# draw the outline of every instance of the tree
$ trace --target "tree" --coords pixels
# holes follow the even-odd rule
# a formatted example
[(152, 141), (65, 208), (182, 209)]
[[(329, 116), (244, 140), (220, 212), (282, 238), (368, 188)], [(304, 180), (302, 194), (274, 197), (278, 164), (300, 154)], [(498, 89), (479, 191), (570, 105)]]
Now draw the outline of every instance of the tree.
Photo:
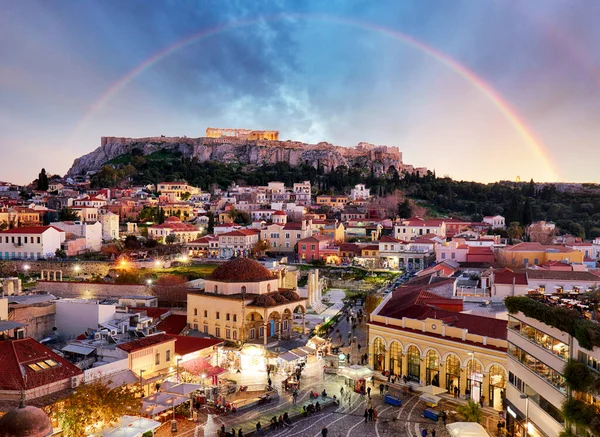
[(519, 239), (523, 236), (524, 232), (523, 228), (520, 226), (519, 222), (511, 222), (510, 226), (507, 229), (507, 233), (510, 239)]
[(459, 415), (463, 421), (470, 422), (475, 422), (479, 423), (483, 417), (483, 411), (477, 403), (470, 399), (467, 404), (463, 404), (456, 406), (456, 410)]
[(141, 248), (141, 244), (138, 239), (135, 235), (128, 235), (125, 239), (124, 241), (124, 245), (126, 249), (131, 250), (136, 250)]
[(381, 302), (382, 298), (373, 294), (368, 294), (365, 298), (364, 302), (364, 306), (363, 308), (368, 320), (370, 315), (377, 307)]
[(63, 259), (67, 257), (67, 256), (66, 252), (62, 249), (58, 248), (60, 249), (56, 249), (55, 253), (55, 257)]
[(398, 216), (401, 218), (408, 218), (412, 217), (412, 207), (410, 202), (408, 198), (406, 198), (403, 202), (399, 203), (397, 209)]
[(42, 168), (41, 171), (38, 176), (37, 183), (37, 190), (42, 191), (47, 191), (49, 187), (49, 183), (45, 168)]
[(95, 434), (105, 427), (115, 423), (124, 415), (140, 410), (142, 403), (142, 399), (139, 395), (139, 386), (136, 385), (132, 387), (124, 385), (113, 389), (109, 388), (110, 381), (106, 382), (97, 380), (78, 387), (72, 395), (56, 405), (55, 415), (66, 436), (77, 436)]
[(0, 231), (1, 231), (5, 230), (9, 228), (9, 225), (7, 221), (1, 221), (0, 224)]
[(525, 227), (533, 222), (533, 211), (531, 203), (529, 199), (530, 198), (527, 198), (524, 205), (523, 210), (522, 220), (521, 222)]
[(258, 240), (256, 244), (252, 247), (251, 252), (254, 256), (264, 256), (265, 252), (270, 249), (270, 245), (268, 240), (264, 239), (265, 240)]
[(58, 220), (61, 221), (76, 221), (80, 220), (80, 216), (79, 216), (78, 212), (70, 207), (62, 207), (58, 212)]
[(165, 237), (165, 243), (169, 244), (173, 244), (177, 242), (178, 240), (177, 234), (171, 233)]

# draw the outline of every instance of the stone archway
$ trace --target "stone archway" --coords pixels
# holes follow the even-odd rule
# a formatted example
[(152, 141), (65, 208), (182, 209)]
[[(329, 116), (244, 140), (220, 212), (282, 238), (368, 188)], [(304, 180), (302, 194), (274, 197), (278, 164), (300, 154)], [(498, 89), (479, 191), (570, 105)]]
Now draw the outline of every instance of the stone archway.
[(254, 342), (263, 336), (264, 332), (264, 318), (259, 312), (255, 311), (251, 311), (245, 315), (244, 326), (244, 333), (242, 337), (242, 341), (250, 340), (248, 341)]
[(380, 337), (376, 337), (373, 343), (373, 369), (376, 371), (383, 371), (385, 368), (385, 356), (386, 346), (384, 340)]

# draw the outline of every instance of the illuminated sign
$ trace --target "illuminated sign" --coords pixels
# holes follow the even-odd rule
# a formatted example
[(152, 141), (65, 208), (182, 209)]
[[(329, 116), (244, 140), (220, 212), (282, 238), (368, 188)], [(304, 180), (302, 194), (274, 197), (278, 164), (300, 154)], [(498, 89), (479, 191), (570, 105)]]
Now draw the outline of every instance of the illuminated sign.
[(515, 411), (510, 408), (512, 407), (508, 406), (507, 407), (507, 411), (515, 420), (517, 416)]

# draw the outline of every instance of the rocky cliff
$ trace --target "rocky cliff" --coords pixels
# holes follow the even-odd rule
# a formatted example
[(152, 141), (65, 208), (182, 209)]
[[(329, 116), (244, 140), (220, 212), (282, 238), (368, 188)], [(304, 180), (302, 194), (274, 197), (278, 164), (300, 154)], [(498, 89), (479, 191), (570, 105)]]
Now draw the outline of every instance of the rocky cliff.
[(349, 167), (358, 166), (369, 169), (373, 166), (376, 173), (384, 173), (393, 165), (399, 172), (402, 168), (402, 155), (397, 147), (377, 146), (363, 142), (354, 147), (341, 147), (326, 143), (310, 144), (292, 141), (251, 140), (234, 138), (210, 138), (164, 137), (132, 138), (102, 137), (100, 147), (88, 154), (76, 159), (66, 175), (75, 176), (97, 171), (107, 162), (122, 155), (130, 153), (135, 149), (145, 156), (163, 149), (180, 152), (187, 158), (197, 157), (201, 162), (208, 161), (261, 165), (285, 161), (294, 166), (304, 163), (317, 167), (318, 162), (326, 171), (341, 165)]

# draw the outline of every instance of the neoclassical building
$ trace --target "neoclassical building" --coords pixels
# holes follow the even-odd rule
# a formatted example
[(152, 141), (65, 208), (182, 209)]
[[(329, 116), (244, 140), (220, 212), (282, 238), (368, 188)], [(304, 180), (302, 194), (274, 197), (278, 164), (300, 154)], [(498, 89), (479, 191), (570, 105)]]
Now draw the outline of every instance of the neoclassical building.
[(275, 273), (254, 260), (246, 258), (237, 258), (221, 265), (206, 279), (204, 291), (188, 293), (187, 321), (191, 328), (212, 336), (234, 342), (263, 344), (266, 348), (269, 344), (292, 336), (296, 314), (303, 327), (307, 299), (300, 297), (296, 292), (295, 272), (289, 273), (282, 269)]
[(428, 286), (400, 287), (385, 298), (371, 316), (369, 323), (369, 363), (375, 371), (387, 371), (396, 376), (405, 375), (412, 381), (425, 385), (434, 385), (447, 389), (451, 394), (457, 386), (461, 396), (465, 396), (465, 390), (469, 390), (473, 398), (478, 401), (483, 395), (485, 404), (501, 410), (507, 378), (507, 321), (492, 318), (460, 313), (462, 306), (462, 300), (446, 298), (428, 291)]

